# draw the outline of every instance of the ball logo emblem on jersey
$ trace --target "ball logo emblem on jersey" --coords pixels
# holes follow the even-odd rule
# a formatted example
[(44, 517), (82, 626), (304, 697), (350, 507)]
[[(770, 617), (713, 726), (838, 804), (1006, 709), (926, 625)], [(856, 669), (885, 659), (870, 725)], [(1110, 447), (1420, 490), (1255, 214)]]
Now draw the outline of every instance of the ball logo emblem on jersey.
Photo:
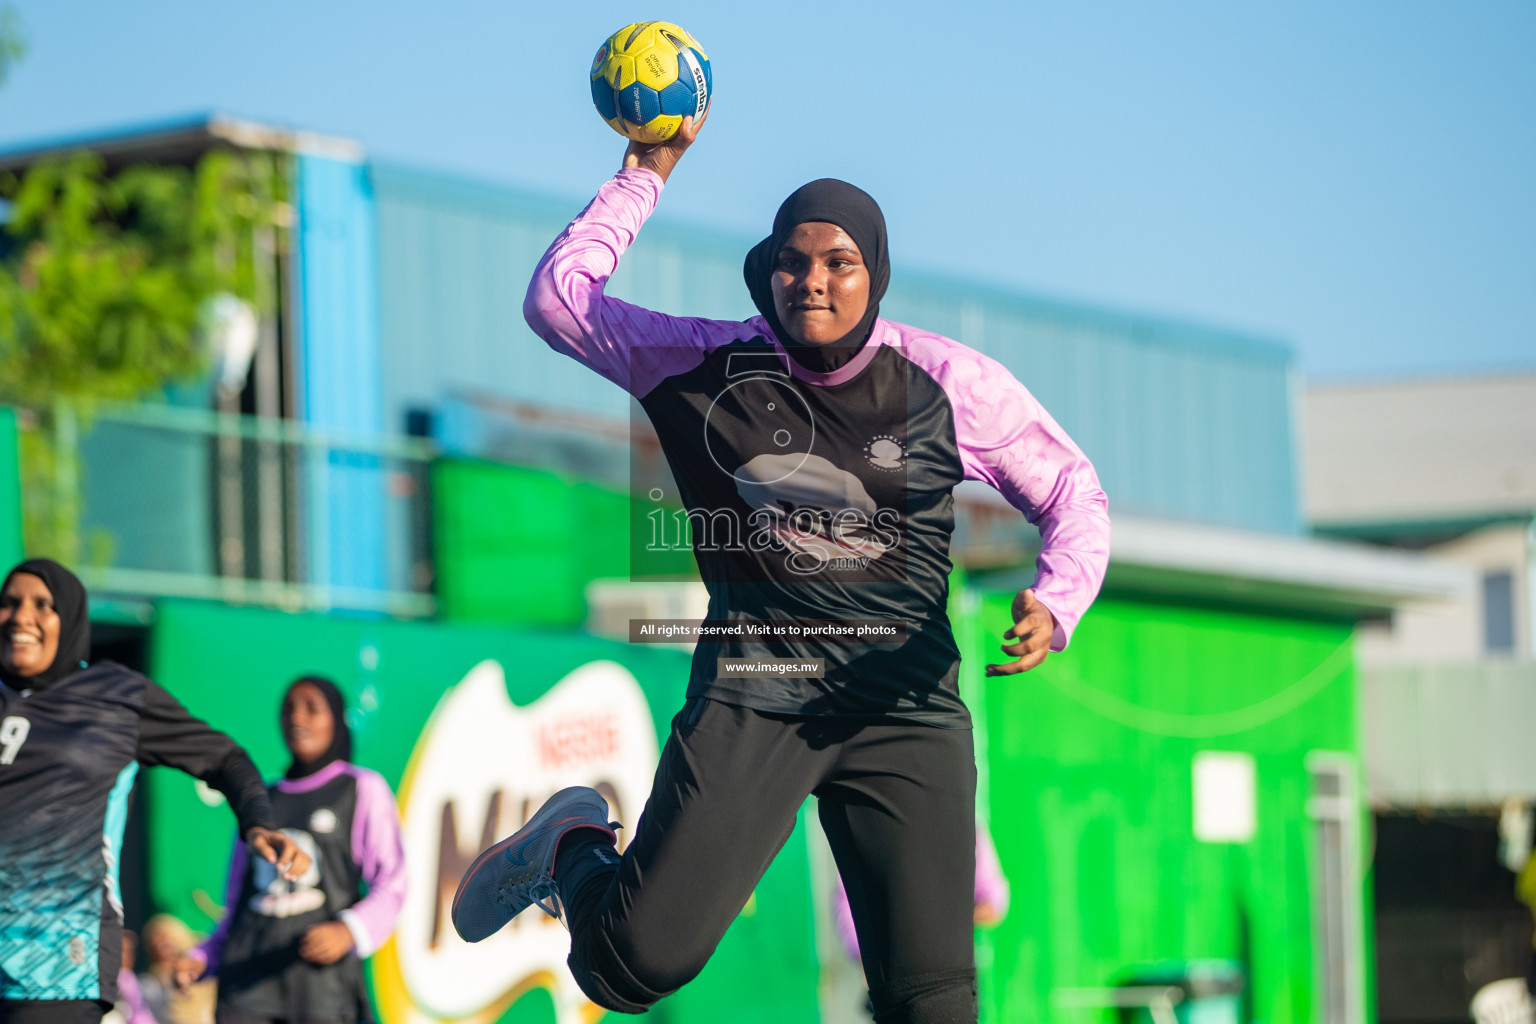
[(738, 494), (753, 510), (752, 521), (757, 533), (786, 551), (785, 566), (798, 575), (809, 575), (831, 568), (863, 569), (899, 542), (894, 510), (880, 509), (857, 477), (819, 455), (793, 456), (758, 455), (735, 473)]
[(334, 833), (339, 823), (338, 818), (334, 810), (330, 808), (319, 808), (312, 813), (309, 824), (309, 831), (314, 834), (329, 834)]
[(904, 468), (905, 451), (898, 439), (890, 435), (879, 435), (871, 440), (865, 447), (865, 453), (870, 465), (882, 470), (891, 472), (898, 471)]
[[(693, 522), (694, 540), (701, 548), (781, 553), (783, 568), (793, 576), (804, 577), (830, 570), (864, 570), (900, 542), (898, 512), (880, 507), (859, 478), (827, 457), (835, 451), (817, 452), (816, 416), (775, 352), (734, 352), (727, 369), (728, 383), (714, 399), (705, 417), (705, 446), (716, 467), (733, 479), (735, 491), (749, 510), (743, 523), (732, 508), (713, 509)], [(878, 457), (900, 469), (903, 452), (894, 439), (882, 436)]]
[(321, 879), (319, 851), (313, 837), (306, 831), (285, 827), (282, 832), (290, 837), (310, 857), (310, 866), (298, 879), (291, 882), (281, 877), (274, 865), (259, 857), (253, 860), (253, 886), (256, 891), (249, 901), (250, 909), (261, 916), (286, 918), (320, 909), (325, 906), (325, 893), (319, 888)]
[(564, 926), (540, 913), (524, 914), (481, 943), (462, 942), (450, 922), (451, 903), (459, 879), (481, 849), (516, 830), (551, 794), (568, 785), (588, 785), (605, 794), (613, 817), (632, 824), (646, 801), (659, 754), (653, 717), (639, 683), (628, 670), (614, 662), (596, 661), (577, 667), (531, 704), (519, 706), (510, 699), (502, 665), (486, 660), (445, 693), (418, 738), (398, 791), (408, 877), (407, 894), (394, 938), (373, 959), (380, 1018), (390, 1024), (437, 1024), (444, 1020), (493, 1024), (523, 992), (538, 986), (551, 992), (555, 1024), (588, 1024), (602, 1013), (581, 994), (564, 963), (571, 948)]

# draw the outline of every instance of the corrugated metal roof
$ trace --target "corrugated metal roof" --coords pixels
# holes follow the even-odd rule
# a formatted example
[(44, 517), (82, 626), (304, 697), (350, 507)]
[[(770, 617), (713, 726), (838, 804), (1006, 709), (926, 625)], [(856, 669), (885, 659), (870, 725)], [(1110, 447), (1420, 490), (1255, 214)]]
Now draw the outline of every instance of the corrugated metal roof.
[[(1287, 347), (1252, 335), (1073, 304), (917, 271), (896, 273), (881, 314), (955, 338), (998, 359), (1035, 393), (1095, 462), (1113, 507), (1155, 517), (1289, 533), (1301, 531), (1293, 431), (1294, 362)], [(384, 165), (373, 167), (378, 206), (387, 428), (402, 430), (406, 409), (433, 407), (442, 396), (458, 391), (495, 392), (511, 399), (616, 419), (630, 414), (627, 396), (568, 358), (551, 353), (522, 323), (521, 302), (531, 270), (549, 243), (583, 204), (440, 174)], [(659, 215), (650, 222), (610, 283), (610, 294), (668, 313), (743, 319), (754, 313), (740, 277), (741, 257), (755, 240), (689, 226)]]
[(1311, 519), (1324, 529), (1385, 539), (1453, 534), (1487, 522), (1529, 518), (1536, 510), (1536, 373), (1499, 376), (1369, 382), (1308, 387), (1306, 401), (1306, 500)]
[(1486, 661), (1472, 664), (1433, 664), (1370, 669), (1363, 672), (1364, 720), (1370, 800), (1376, 807), (1496, 807), (1513, 796), (1528, 799), (1536, 787), (1536, 747), (1529, 742), (1529, 724), (1536, 715), (1536, 662)]
[(112, 166), (134, 161), (180, 163), (192, 161), (218, 143), (243, 148), (307, 154), (360, 163), (364, 150), (356, 140), (241, 119), (219, 112), (205, 112), (105, 130), (78, 132), (0, 145), (0, 170), (19, 171), (42, 157), (86, 148), (103, 156)]
[[(1105, 585), (1106, 593), (1182, 596), (1270, 610), (1300, 611), (1309, 615), (1358, 619), (1382, 617), (1409, 603), (1444, 600), (1470, 589), (1475, 575), (1457, 562), (1363, 544), (1305, 536), (1290, 536), (1147, 519), (1124, 513), (1115, 517), (1112, 560)], [(1026, 554), (1039, 549), (1028, 541), (1029, 528), (1016, 515), (1000, 520), (1017, 537), (1009, 568), (972, 567), (972, 579), (984, 588), (1012, 592), (1030, 585), (1035, 568)], [(968, 483), (957, 505), (965, 529), (956, 533), (962, 560), (976, 538), (978, 518), (987, 504)], [(996, 543), (1001, 537), (982, 538)]]

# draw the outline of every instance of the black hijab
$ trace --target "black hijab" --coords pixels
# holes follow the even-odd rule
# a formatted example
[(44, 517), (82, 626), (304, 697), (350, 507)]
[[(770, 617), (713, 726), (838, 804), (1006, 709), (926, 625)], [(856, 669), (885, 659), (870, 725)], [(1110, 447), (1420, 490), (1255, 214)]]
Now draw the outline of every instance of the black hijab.
[(87, 595), (84, 587), (75, 575), (57, 562), (44, 558), (34, 558), (20, 563), (7, 574), (0, 590), (17, 574), (29, 574), (42, 580), (51, 593), (53, 604), (60, 620), (58, 649), (51, 665), (41, 673), (31, 677), (17, 676), (0, 666), (0, 680), (13, 689), (39, 691), (84, 667), (90, 653), (90, 632)]
[[(886, 229), (882, 212), (873, 198), (857, 187), (837, 179), (825, 178), (801, 186), (784, 201), (775, 216), (772, 233), (751, 249), (744, 262), (744, 277), (754, 304), (791, 356), (805, 368), (826, 373), (848, 362), (860, 350), (870, 334), (889, 281)], [(805, 345), (792, 340), (779, 320), (770, 284), (780, 250), (795, 227), (805, 222), (829, 222), (843, 229), (858, 246), (870, 277), (869, 302), (863, 317), (850, 333), (828, 345)]]
[(284, 702), (298, 685), (310, 684), (321, 692), (333, 716), (333, 736), (330, 745), (320, 756), (311, 761), (301, 761), (296, 758), (292, 761), (286, 773), (287, 779), (298, 779), (311, 775), (337, 761), (349, 761), (351, 757), (351, 735), (346, 719), (345, 701), (337, 685), (327, 678), (318, 676), (304, 676), (294, 681), (285, 693)]

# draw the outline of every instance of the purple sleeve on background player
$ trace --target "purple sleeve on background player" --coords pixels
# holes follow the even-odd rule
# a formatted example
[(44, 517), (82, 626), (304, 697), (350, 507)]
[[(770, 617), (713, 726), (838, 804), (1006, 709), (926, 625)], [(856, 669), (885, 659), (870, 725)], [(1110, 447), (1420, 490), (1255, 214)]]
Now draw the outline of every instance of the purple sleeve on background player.
[(1108, 562), (1111, 532), (1106, 499), (1091, 463), (1034, 397), (998, 362), (950, 339), (916, 334), (902, 341), (904, 353), (936, 379), (949, 396), (954, 413), (958, 446), (967, 478), (990, 484), (1040, 530), (1042, 545), (1034, 585), (1036, 598), (1052, 612), (1057, 624), (1049, 649), (1064, 650), (1076, 625), (1100, 590)]
[(976, 874), (974, 900), (976, 905), (986, 905), (992, 908), (995, 920), (999, 921), (1007, 915), (1010, 903), (1011, 892), (1009, 882), (1003, 873), (998, 855), (990, 833), (984, 824), (977, 822)]
[(838, 938), (844, 949), (853, 960), (860, 961), (860, 950), (846, 888), (839, 874), (833, 898), (833, 922)]
[(407, 878), (398, 810), (391, 790), (382, 777), (371, 770), (350, 766), (348, 770), (356, 777), (357, 801), (352, 830), (352, 853), (369, 888), (368, 894), (351, 907), (340, 912), (339, 917), (352, 934), (356, 953), (361, 959), (372, 955), (393, 933), (405, 898)]
[(523, 304), (524, 317), (536, 334), (556, 350), (574, 358), (640, 398), (667, 377), (685, 372), (700, 363), (707, 352), (733, 340), (767, 332), (742, 322), (675, 317), (644, 309), (603, 294), (605, 285), (659, 199), (663, 182), (653, 171), (633, 168), (621, 170), (598, 190), (597, 196), (555, 240), (536, 268)]
[(128, 1024), (158, 1024), (157, 1019), (145, 1004), (138, 978), (131, 970), (125, 968), (119, 971), (117, 979), (119, 995), (117, 1007)]
[(217, 975), (223, 949), (226, 943), (249, 863), (249, 856), (246, 844), (237, 837), (232, 849), (224, 896), (224, 913), (212, 934), (202, 943), (192, 951), (190, 955), (202, 958), (205, 964), (205, 976)]

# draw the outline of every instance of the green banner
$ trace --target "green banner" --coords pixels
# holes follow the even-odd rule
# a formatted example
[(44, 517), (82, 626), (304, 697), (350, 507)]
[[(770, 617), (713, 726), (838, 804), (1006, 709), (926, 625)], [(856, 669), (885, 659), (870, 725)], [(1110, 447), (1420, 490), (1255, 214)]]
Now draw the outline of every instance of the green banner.
[[(578, 1024), (601, 1014), (577, 992), (564, 963), (569, 947), (564, 927), (540, 915), (527, 915), (482, 944), (463, 944), (447, 922), (447, 906), (462, 870), (485, 843), (513, 831), (546, 796), (568, 784), (590, 784), (606, 792), (618, 818), (633, 827), (649, 789), (657, 754), (686, 687), (688, 656), (676, 650), (636, 648), (575, 633), (516, 632), (493, 628), (296, 615), (187, 602), (159, 606), (150, 673), (197, 714), (243, 743), (268, 778), (279, 776), (288, 760), (278, 729), (279, 700), (290, 681), (303, 673), (334, 678), (351, 698), (355, 761), (381, 772), (395, 790), (403, 819), (411, 890), (395, 938), (372, 959), (370, 972), (377, 1011), (384, 1024), (425, 1024), (438, 1020)], [(734, 1022), (816, 1021), (818, 976), (806, 828), (801, 823), (699, 979), (651, 1011), (662, 1022), (718, 1022), (725, 1007)], [(233, 823), (221, 798), (179, 772), (149, 772), (146, 805), (151, 903), (204, 931), (221, 915)]]

